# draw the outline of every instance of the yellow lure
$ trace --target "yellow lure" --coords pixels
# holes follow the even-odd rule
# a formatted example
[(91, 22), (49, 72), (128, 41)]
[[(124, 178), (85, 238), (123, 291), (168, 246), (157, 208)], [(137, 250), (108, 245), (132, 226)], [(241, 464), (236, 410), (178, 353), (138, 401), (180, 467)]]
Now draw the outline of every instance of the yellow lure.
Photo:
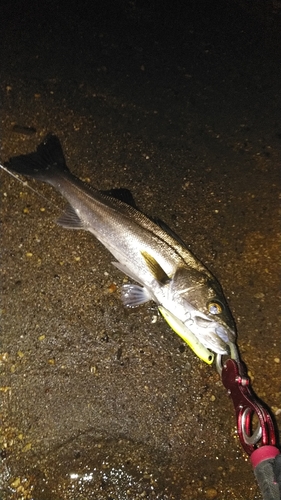
[(185, 341), (198, 357), (208, 364), (212, 364), (214, 360), (215, 355), (205, 347), (204, 347), (193, 333), (179, 320), (175, 316), (162, 306), (157, 307), (166, 321), (173, 330)]

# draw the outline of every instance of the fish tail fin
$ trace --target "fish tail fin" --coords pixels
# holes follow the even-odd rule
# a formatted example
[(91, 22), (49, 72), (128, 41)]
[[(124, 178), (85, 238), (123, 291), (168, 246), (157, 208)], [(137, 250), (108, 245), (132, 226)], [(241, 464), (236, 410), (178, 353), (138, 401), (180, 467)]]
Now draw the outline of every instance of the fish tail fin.
[(40, 143), (35, 152), (10, 158), (10, 160), (4, 164), (6, 168), (18, 174), (47, 182), (52, 183), (52, 179), (56, 177), (59, 172), (70, 172), (66, 164), (64, 156), (60, 142), (57, 136), (50, 134)]

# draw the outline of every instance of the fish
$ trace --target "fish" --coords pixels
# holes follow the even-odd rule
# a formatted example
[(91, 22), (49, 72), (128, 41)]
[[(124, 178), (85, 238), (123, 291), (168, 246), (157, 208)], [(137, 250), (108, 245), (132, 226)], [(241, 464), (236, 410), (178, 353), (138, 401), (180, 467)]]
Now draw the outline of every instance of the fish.
[(89, 231), (103, 244), (115, 259), (112, 263), (116, 268), (130, 278), (133, 282), (121, 285), (121, 300), (126, 307), (136, 307), (149, 301), (155, 302), (163, 316), (171, 326), (176, 325), (175, 331), (183, 338), (190, 333), (202, 349), (221, 355), (228, 354), (236, 341), (236, 326), (220, 284), (210, 271), (192, 253), (179, 236), (170, 229), (163, 221), (146, 216), (136, 206), (119, 196), (114, 189), (110, 194), (94, 188), (74, 175), (67, 166), (59, 138), (53, 134), (49, 134), (32, 153), (12, 157), (4, 164), (7, 171), (48, 183), (56, 189), (67, 200), (67, 206), (56, 222), (64, 228)]

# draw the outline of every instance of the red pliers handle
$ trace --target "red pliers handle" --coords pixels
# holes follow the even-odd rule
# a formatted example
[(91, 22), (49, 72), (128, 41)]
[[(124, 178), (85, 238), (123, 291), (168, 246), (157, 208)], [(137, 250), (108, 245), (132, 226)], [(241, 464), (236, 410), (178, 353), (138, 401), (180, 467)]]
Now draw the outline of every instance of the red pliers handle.
[(273, 420), (268, 410), (265, 406), (257, 397), (252, 389), (245, 365), (240, 360), (236, 351), (235, 359), (228, 359), (221, 367), (220, 371), (223, 383), (227, 391), (233, 402), (236, 414), (238, 435), (242, 446), (246, 453), (250, 456), (255, 475), (263, 496), (264, 500), (281, 500), (281, 457), (280, 452), (276, 445), (277, 441), (277, 437)]
[[(274, 424), (271, 415), (265, 406), (258, 400), (253, 391), (245, 367), (242, 362), (238, 362), (232, 359), (228, 359), (223, 365), (221, 375), (222, 381), (228, 392), (233, 402), (236, 414), (238, 435), (242, 446), (248, 455), (252, 454), (258, 446), (273, 445), (277, 443)], [(253, 432), (254, 417), (256, 429)]]

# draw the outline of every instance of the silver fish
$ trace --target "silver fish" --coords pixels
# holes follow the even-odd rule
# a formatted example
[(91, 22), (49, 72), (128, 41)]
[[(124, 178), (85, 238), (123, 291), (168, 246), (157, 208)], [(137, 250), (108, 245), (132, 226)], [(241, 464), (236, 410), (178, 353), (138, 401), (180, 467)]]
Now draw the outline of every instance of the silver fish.
[(113, 264), (138, 284), (124, 284), (120, 295), (125, 306), (134, 307), (151, 300), (155, 301), (162, 311), (169, 311), (171, 317), (175, 318), (178, 325), (182, 325), (183, 330), (187, 329), (192, 332), (201, 344), (215, 353), (222, 354), (228, 353), (236, 338), (235, 325), (219, 283), (200, 261), (191, 253), (180, 239), (162, 223), (158, 223), (148, 218), (133, 206), (115, 197), (103, 193), (89, 186), (73, 175), (67, 167), (59, 139), (53, 135), (48, 135), (35, 152), (11, 158), (5, 165), (8, 170), (49, 183), (58, 190), (69, 203), (56, 223), (68, 229), (82, 229), (90, 231), (109, 250), (116, 260)]

